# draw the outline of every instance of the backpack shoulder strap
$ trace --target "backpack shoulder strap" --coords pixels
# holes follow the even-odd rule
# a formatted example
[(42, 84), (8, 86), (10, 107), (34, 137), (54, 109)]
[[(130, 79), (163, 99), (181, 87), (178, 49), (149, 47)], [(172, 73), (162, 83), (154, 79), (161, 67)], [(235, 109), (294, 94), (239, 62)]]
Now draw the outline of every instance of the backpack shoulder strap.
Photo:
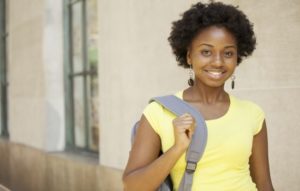
[(195, 108), (183, 100), (173, 95), (167, 95), (169, 96), (156, 97), (151, 99), (150, 102), (154, 101), (158, 103), (168, 110), (173, 113), (177, 116), (179, 116), (185, 113), (190, 113), (194, 117), (196, 121), (196, 125), (195, 132), (193, 135), (192, 139), (186, 154), (186, 161), (187, 163), (183, 178), (182, 179), (180, 184), (179, 191), (187, 191), (191, 190), (193, 179), (194, 172), (196, 168), (198, 162), (202, 156), (204, 152), (206, 146), (207, 140), (207, 127), (204, 119), (199, 111)]

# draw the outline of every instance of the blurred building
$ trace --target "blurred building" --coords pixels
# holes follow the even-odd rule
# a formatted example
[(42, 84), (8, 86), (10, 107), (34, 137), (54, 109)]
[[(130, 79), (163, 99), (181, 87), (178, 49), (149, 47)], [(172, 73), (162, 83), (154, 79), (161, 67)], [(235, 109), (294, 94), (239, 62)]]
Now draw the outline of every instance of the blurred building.
[[(169, 47), (167, 40), (171, 26), (171, 22), (179, 18), (179, 15), (197, 1), (193, 0), (136, 1), (130, 0), (0, 0), (0, 133), (0, 183), (15, 191), (114, 191), (122, 190), (121, 176), (127, 160), (130, 148), (130, 130), (135, 121), (138, 120), (150, 97), (173, 93), (186, 87), (188, 72), (178, 67)], [(298, 49), (300, 42), (300, 2), (296, 0), (280, 1), (281, 0), (258, 1), (223, 0), (222, 2), (238, 5), (249, 17), (253, 23), (257, 36), (258, 46), (253, 56), (243, 62), (236, 71), (236, 90), (227, 89), (231, 93), (243, 98), (255, 101), (265, 110), (269, 137), (269, 147), (271, 171), (275, 189), (294, 191), (300, 190), (300, 184), (297, 179), (300, 175), (300, 155), (298, 135), (300, 131), (298, 123), (300, 104), (297, 100), (300, 94), (300, 65)]]
[(98, 39), (99, 35), (98, 14), (98, 0), (37, 0), (27, 0), (23, 1), (9, 0), (0, 0), (1, 45), (1, 123), (0, 162), (0, 183), (15, 191), (22, 190), (42, 191), (51, 190), (121, 190), (120, 178), (122, 171), (99, 165), (101, 150), (99, 146), (100, 138), (99, 108)]

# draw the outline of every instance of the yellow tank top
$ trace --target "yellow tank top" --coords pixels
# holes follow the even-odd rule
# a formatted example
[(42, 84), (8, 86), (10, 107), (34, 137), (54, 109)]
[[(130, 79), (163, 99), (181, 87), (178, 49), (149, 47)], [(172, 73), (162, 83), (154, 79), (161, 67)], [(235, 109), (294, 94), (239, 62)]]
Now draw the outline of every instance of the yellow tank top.
[[(264, 119), (264, 113), (261, 108), (252, 102), (238, 99), (230, 94), (230, 105), (228, 110), (222, 117), (211, 120), (206, 120), (208, 131), (208, 139), (206, 148), (202, 158), (198, 163), (194, 175), (192, 189), (194, 191), (257, 191), (256, 185), (251, 179), (249, 167), (249, 158), (251, 154), (253, 136), (261, 130)], [(172, 121), (175, 117), (174, 115), (155, 102), (151, 102), (145, 109), (143, 113), (146, 118), (154, 130), (161, 138), (163, 152), (166, 152), (174, 143), (174, 139)], [(185, 154), (183, 154), (172, 169), (170, 173), (173, 181), (175, 191), (177, 191), (186, 165), (185, 160)], [(182, 99), (183, 90), (174, 95)]]

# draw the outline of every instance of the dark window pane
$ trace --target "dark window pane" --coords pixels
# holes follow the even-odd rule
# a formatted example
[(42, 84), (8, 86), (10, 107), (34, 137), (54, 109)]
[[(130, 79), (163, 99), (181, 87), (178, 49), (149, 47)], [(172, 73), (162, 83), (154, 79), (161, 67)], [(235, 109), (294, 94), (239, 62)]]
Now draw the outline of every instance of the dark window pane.
[(0, 135), (8, 136), (7, 117), (7, 78), (6, 73), (7, 75), (6, 67), (7, 69), (6, 57), (7, 53), (6, 42), (7, 38), (6, 29), (7, 24), (6, 15), (7, 5), (5, 0), (0, 0)]

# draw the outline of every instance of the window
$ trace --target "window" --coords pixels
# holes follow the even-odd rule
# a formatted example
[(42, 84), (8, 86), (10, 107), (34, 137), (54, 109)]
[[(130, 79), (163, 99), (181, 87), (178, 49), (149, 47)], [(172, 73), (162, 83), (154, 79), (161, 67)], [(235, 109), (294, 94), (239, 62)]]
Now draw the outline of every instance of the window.
[(1, 130), (0, 134), (3, 136), (8, 136), (7, 119), (7, 87), (8, 83), (7, 82), (6, 71), (7, 67), (6, 58), (6, 42), (7, 38), (6, 27), (6, 4), (5, 0), (0, 0), (0, 102), (1, 100), (0, 107), (0, 130)]
[(66, 103), (67, 147), (70, 148), (82, 149), (95, 152), (98, 152), (99, 138), (98, 104), (98, 85), (97, 66), (98, 62), (97, 55), (97, 40), (98, 36), (97, 25), (97, 0), (65, 0), (65, 43), (65, 75)]

